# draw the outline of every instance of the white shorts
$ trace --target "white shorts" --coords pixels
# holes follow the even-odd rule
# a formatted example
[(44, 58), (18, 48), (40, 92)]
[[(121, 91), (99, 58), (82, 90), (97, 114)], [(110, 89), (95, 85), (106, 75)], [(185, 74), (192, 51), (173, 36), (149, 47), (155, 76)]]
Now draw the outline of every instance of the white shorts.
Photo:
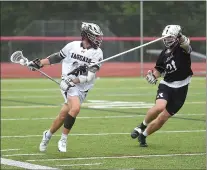
[(63, 102), (66, 103), (67, 103), (67, 100), (69, 96), (78, 96), (81, 104), (82, 104), (86, 97), (87, 96), (87, 92), (83, 92), (81, 91), (76, 87), (72, 87), (67, 91), (66, 92), (61, 90), (61, 92), (65, 101)]

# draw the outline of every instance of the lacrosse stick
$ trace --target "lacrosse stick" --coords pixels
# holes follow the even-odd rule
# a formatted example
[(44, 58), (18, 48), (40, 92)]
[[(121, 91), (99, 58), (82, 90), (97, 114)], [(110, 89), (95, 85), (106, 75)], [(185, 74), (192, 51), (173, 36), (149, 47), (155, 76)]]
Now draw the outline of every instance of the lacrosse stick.
[[(165, 36), (164, 36), (149, 42), (139, 46), (133, 48), (123, 52), (107, 58), (99, 62), (93, 64), (88, 67), (93, 67), (94, 66), (102, 63), (112, 59), (120, 56), (133, 51), (141, 48), (156, 42), (161, 40), (171, 35), (167, 35)], [(74, 69), (72, 72), (68, 73), (68, 75), (72, 74), (74, 71)]]
[[(23, 66), (27, 66), (29, 62), (29, 60), (25, 57), (23, 55), (22, 51), (17, 51), (13, 53), (10, 58), (11, 62), (23, 65)], [(55, 80), (51, 77), (42, 71), (34, 67), (31, 67), (34, 69), (39, 72), (43, 75), (57, 84), (60, 85), (60, 84), (59, 82)]]
[(115, 58), (125, 54), (141, 48), (156, 42), (161, 40), (171, 35), (167, 35), (165, 36), (164, 36), (149, 42), (139, 46), (133, 48), (123, 52), (110, 57), (98, 62), (93, 64), (90, 66), (88, 67), (93, 67), (94, 66), (102, 63)]
[[(169, 36), (170, 35), (165, 35), (167, 36), (164, 36), (149, 42), (139, 46), (133, 48), (123, 52), (110, 57), (103, 60), (99, 62), (93, 64), (88, 67), (92, 67), (94, 66), (102, 63), (112, 59), (120, 56), (130, 52), (141, 48), (156, 42), (161, 40)], [(22, 51), (17, 51), (13, 53), (10, 59), (13, 63), (17, 63), (23, 65), (23, 66), (27, 66), (28, 62), (29, 62), (27, 58), (23, 56)], [(59, 85), (61, 84), (55, 80), (51, 77), (49, 76), (45, 73), (40, 70), (33, 67), (36, 70), (54, 82)], [(76, 70), (74, 70), (67, 74), (69, 75), (72, 74), (79, 70), (79, 68), (74, 69)]]

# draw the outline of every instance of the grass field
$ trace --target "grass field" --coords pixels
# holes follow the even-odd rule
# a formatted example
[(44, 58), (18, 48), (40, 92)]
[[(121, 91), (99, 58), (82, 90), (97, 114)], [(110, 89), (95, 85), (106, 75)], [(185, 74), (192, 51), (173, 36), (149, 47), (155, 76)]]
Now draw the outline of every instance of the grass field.
[[(206, 95), (205, 78), (198, 78), (196, 77), (192, 79), (185, 105), (174, 118), (170, 119), (168, 123), (158, 132), (148, 137), (148, 148), (139, 148), (137, 140), (131, 140), (130, 133), (134, 127), (142, 121), (147, 110), (153, 105), (157, 87), (148, 84), (144, 79), (136, 78), (102, 78), (97, 80), (94, 88), (90, 91), (68, 139), (68, 153), (60, 153), (57, 149), (57, 143), (60, 137), (61, 131), (58, 131), (52, 138), (49, 144), (47, 152), (41, 154), (38, 149), (42, 136), (42, 132), (48, 128), (60, 109), (63, 102), (58, 86), (52, 82), (46, 79), (36, 79), (2, 80), (1, 85), (1, 153), (2, 157), (10, 160), (22, 161), (25, 166), (28, 163), (42, 166), (46, 166), (61, 169), (206, 169)], [(1, 169), (19, 169), (15, 163), (11, 166), (2, 162)]]

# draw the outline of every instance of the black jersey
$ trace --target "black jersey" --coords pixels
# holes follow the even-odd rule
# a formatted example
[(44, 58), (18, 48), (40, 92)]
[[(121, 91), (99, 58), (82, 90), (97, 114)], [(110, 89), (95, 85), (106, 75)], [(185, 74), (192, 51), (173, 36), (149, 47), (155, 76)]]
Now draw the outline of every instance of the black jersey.
[(159, 71), (159, 72), (163, 74), (164, 72), (164, 81), (168, 82), (179, 81), (186, 79), (188, 76), (193, 75), (193, 73), (191, 69), (191, 61), (190, 54), (188, 53), (182, 48), (178, 45), (179, 46), (176, 46), (172, 52), (167, 52), (168, 49), (164, 49), (159, 56), (159, 57), (156, 63), (155, 69)]

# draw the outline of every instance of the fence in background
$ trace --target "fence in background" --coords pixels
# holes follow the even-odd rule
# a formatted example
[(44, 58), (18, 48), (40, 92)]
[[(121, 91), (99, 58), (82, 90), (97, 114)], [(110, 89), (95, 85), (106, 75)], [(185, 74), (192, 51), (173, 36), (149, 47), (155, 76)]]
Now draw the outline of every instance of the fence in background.
[[(31, 60), (35, 58), (43, 58), (53, 53), (58, 51), (62, 48), (69, 42), (76, 40), (80, 40), (80, 37), (76, 36), (70, 37), (63, 37), (27, 36), (22, 36), (8, 37), (2, 36), (4, 37), (0, 37), (1, 43), (1, 62), (10, 62), (9, 58), (12, 53), (17, 50), (22, 50), (25, 56)], [(140, 70), (140, 54), (139, 50), (134, 51), (119, 57), (110, 61), (103, 65), (103, 70), (107, 70), (99, 73), (99, 76), (140, 76), (140, 72), (146, 73), (148, 68), (153, 67), (153, 63), (156, 61), (158, 53), (163, 47), (163, 43), (160, 41), (144, 48), (144, 59), (142, 64), (144, 65), (143, 70)], [(104, 58), (107, 58), (111, 56), (129, 49), (140, 45), (140, 41), (141, 37), (104, 37), (102, 48), (104, 53)], [(192, 63), (194, 71), (196, 75), (206, 75), (206, 70), (205, 65), (206, 59), (205, 50), (198, 48), (201, 47), (206, 46), (206, 37), (190, 37), (194, 52), (192, 56)], [(22, 68), (15, 65), (2, 64), (1, 77), (31, 77), (40, 75), (35, 73), (27, 73), (27, 71)], [(46, 71), (51, 72), (52, 76), (59, 77), (56, 73), (60, 71), (60, 66), (56, 66), (55, 69), (59, 70), (55, 73), (47, 69)], [(158, 37), (143, 37), (144, 43), (155, 39)], [(18, 72), (17, 69), (20, 69), (21, 74), (14, 74)], [(114, 64), (109, 64), (114, 61)], [(26, 73), (27, 75), (22, 74)], [(4, 71), (7, 70), (7, 72)]]

